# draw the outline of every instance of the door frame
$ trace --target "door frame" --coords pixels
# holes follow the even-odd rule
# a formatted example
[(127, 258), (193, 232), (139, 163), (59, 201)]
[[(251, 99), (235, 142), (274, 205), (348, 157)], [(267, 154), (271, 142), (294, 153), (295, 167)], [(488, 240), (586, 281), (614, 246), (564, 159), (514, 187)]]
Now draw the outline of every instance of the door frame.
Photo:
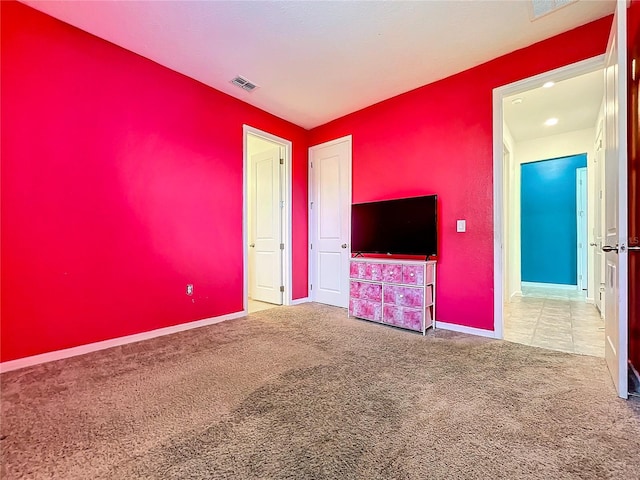
[(353, 146), (352, 135), (347, 135), (336, 139), (309, 147), (308, 152), (308, 230), (308, 293), (309, 301), (315, 302), (315, 293), (312, 288), (312, 281), (315, 277), (316, 268), (317, 268), (314, 255), (311, 247), (316, 238), (316, 217), (317, 207), (314, 211), (312, 204), (314, 197), (314, 171), (312, 167), (313, 153), (316, 149), (327, 147), (344, 142), (347, 142), (349, 146), (349, 151), (348, 172), (349, 176), (348, 189), (348, 195), (351, 201), (349, 209), (349, 239), (348, 243), (350, 252), (351, 238), (351, 233), (350, 229), (351, 223), (351, 204), (353, 203), (352, 188), (352, 180)]
[[(576, 224), (577, 252), (577, 287), (578, 291), (587, 291), (590, 278), (588, 278), (588, 224), (588, 182), (587, 167), (581, 167), (576, 169), (576, 204), (577, 220)], [(579, 216), (582, 210), (583, 216)], [(588, 159), (588, 155), (584, 154)]]
[(604, 287), (605, 283), (604, 281), (605, 263), (604, 253), (601, 249), (604, 244), (604, 217), (605, 213), (603, 191), (604, 193), (604, 141), (603, 137), (604, 133), (604, 98), (600, 108), (598, 127), (596, 129), (596, 138), (594, 144), (594, 153), (595, 166), (594, 171), (595, 177), (594, 181), (595, 185), (594, 192), (594, 216), (593, 245), (594, 249), (593, 260), (594, 264), (593, 275), (593, 301), (602, 319), (604, 319), (604, 308), (605, 302), (602, 296), (605, 292)]
[(282, 234), (284, 248), (282, 256), (283, 280), (284, 289), (283, 296), (283, 305), (292, 305), (292, 281), (293, 277), (292, 268), (292, 142), (259, 129), (243, 124), (243, 211), (242, 230), (243, 252), (243, 314), (248, 313), (248, 294), (249, 290), (248, 279), (248, 248), (248, 194), (248, 144), (247, 140), (249, 134), (280, 145), (284, 150), (284, 183), (282, 187), (284, 207)]
[[(513, 247), (510, 234), (513, 222), (513, 219), (510, 214), (510, 209), (514, 208), (510, 195), (506, 195), (503, 199), (503, 221), (502, 225), (503, 231), (503, 237), (505, 240), (502, 253), (505, 266), (507, 266), (510, 258)], [(511, 166), (513, 159), (512, 146), (503, 140), (503, 172), (507, 172), (503, 177), (503, 192), (510, 192), (513, 187), (511, 175)], [(505, 298), (509, 301), (513, 295), (511, 289), (515, 279), (511, 269), (505, 267), (503, 286)], [(521, 287), (519, 284), (517, 290), (521, 292)]]
[(504, 117), (502, 104), (505, 97), (521, 93), (539, 86), (548, 81), (557, 82), (605, 68), (605, 55), (600, 55), (579, 62), (568, 65), (493, 89), (492, 96), (493, 124), (493, 225), (494, 247), (493, 251), (494, 269), (494, 337), (502, 340), (504, 333), (504, 288), (503, 284), (505, 280), (503, 260), (503, 249), (505, 240), (503, 236), (503, 206), (504, 202), (503, 181), (503, 125)]

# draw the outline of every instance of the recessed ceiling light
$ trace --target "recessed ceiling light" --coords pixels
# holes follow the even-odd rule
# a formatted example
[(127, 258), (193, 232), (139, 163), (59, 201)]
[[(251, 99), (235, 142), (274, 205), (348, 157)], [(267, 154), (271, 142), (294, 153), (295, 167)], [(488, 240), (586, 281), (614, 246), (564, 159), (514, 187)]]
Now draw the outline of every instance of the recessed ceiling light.
[(519, 97), (514, 99), (513, 99), (511, 103), (514, 105), (517, 105), (523, 103), (523, 99)]
[(555, 84), (555, 82), (551, 81), (549, 81), (543, 84), (543, 88), (550, 88), (554, 86)]
[(543, 123), (547, 126), (553, 126), (557, 124), (558, 123), (558, 119), (556, 118), (549, 118)]

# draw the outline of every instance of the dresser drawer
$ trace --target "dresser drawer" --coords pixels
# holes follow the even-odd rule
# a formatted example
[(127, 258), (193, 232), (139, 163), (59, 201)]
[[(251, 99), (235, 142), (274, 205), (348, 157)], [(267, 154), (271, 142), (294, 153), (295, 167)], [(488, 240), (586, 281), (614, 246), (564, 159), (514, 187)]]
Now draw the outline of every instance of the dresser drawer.
[(424, 276), (425, 270), (423, 265), (402, 265), (402, 283), (412, 285), (424, 285)]
[(350, 297), (353, 298), (368, 300), (380, 302), (382, 299), (382, 284), (378, 283), (372, 283), (350, 280)]
[(418, 331), (422, 331), (423, 319), (423, 313), (422, 309), (417, 309), (384, 304), (383, 313), (383, 323)]
[(383, 297), (386, 304), (391, 304), (399, 306), (418, 308), (422, 307), (424, 303), (424, 289), (417, 287), (411, 287), (395, 285), (384, 285)]
[(376, 281), (382, 281), (382, 264), (378, 263), (362, 262), (350, 262), (350, 278), (361, 279)]
[(350, 298), (349, 305), (349, 313), (351, 316), (380, 322), (382, 319), (382, 303), (355, 298)]
[(402, 264), (382, 264), (382, 281), (392, 283), (402, 283)]
[(365, 266), (364, 262), (357, 262), (351, 261), (350, 264), (350, 278), (363, 279), (364, 277)]
[(382, 264), (378, 263), (365, 263), (365, 279), (375, 281), (381, 281), (383, 277), (382, 268)]

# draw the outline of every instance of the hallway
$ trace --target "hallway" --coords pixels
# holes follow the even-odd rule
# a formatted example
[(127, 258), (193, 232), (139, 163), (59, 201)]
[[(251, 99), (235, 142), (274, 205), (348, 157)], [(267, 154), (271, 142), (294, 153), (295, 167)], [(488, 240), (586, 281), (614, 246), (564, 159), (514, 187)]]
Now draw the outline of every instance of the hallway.
[(604, 357), (604, 322), (594, 305), (585, 303), (584, 294), (576, 290), (522, 285), (523, 295), (519, 297), (514, 297), (511, 302), (504, 305), (504, 340), (549, 349), (591, 356)]

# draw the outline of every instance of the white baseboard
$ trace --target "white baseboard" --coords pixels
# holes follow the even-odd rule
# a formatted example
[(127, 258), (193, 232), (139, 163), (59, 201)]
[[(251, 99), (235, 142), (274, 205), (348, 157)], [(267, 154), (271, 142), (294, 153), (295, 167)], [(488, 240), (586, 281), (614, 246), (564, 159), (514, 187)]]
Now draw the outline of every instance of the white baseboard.
[(309, 297), (306, 297), (297, 299), (291, 301), (290, 305), (297, 305), (311, 302), (310, 298)]
[(588, 297), (585, 299), (585, 303), (590, 304), (595, 304), (595, 299), (593, 298)]
[(239, 318), (247, 315), (247, 311), (243, 311), (209, 318), (153, 330), (78, 346), (31, 356), (0, 363), (0, 373), (6, 372), (39, 364), (63, 359), (109, 348), (150, 339), (191, 329), (210, 325), (233, 319)]
[(479, 336), (491, 338), (496, 338), (494, 330), (488, 330), (454, 324), (438, 321), (437, 320), (436, 325), (436, 329), (443, 329), (463, 333)]
[(519, 290), (514, 292), (513, 292), (510, 297), (510, 299), (513, 299), (515, 297), (522, 297), (523, 295), (521, 290)]
[(574, 290), (578, 290), (578, 285), (556, 284), (549, 283), (531, 282), (526, 282), (524, 281), (520, 283), (524, 287), (546, 288), (561, 289)]

